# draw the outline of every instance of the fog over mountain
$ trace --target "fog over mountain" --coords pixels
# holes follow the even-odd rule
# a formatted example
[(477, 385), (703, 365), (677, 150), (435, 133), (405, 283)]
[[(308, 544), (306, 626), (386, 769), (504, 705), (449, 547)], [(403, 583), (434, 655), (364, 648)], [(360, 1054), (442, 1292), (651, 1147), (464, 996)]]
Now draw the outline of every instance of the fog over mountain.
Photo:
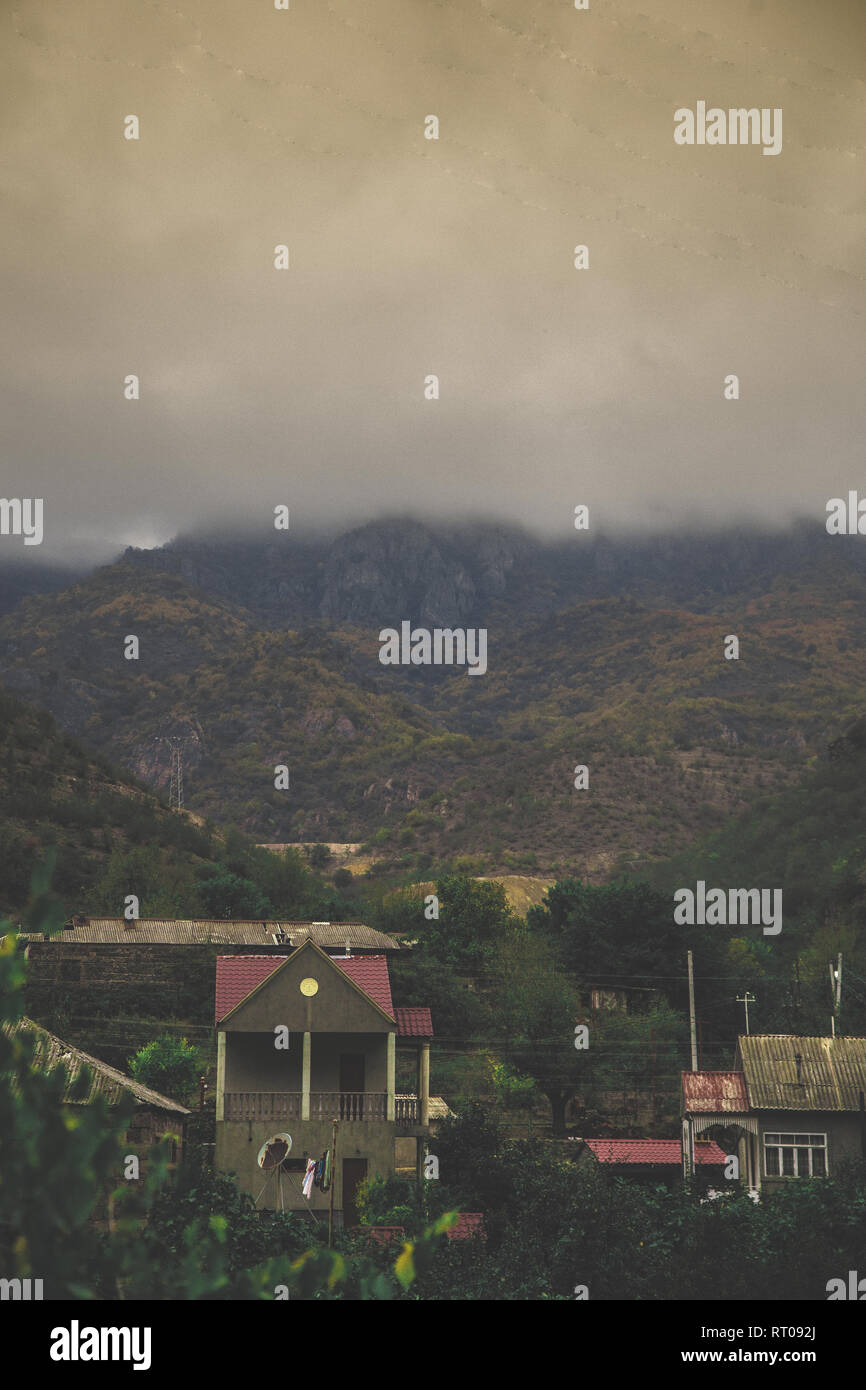
[[(291, 507), (293, 527), (345, 529), (403, 511), (437, 523), (458, 519), (509, 522), (565, 542), (578, 503), (606, 535), (821, 519), (827, 498), (857, 486), (862, 464), (863, 174), (866, 92), (856, 64), (866, 39), (866, 11), (859, 0), (660, 0), (649, 15), (613, 0), (579, 13), (559, 0), (427, 4), (427, 0), (229, 6), (186, 0), (184, 5), (23, 0), (3, 17), (1, 154), (7, 175), (2, 397), (3, 495), (45, 498), (45, 540), (37, 559), (16, 537), (0, 537), (0, 559), (59, 564), (104, 562), (126, 544), (149, 548), (196, 529), (244, 525), (265, 537), (278, 503)], [(701, 102), (784, 111), (782, 151), (769, 159), (757, 147), (679, 147), (673, 139), (675, 109)], [(740, 399), (724, 399), (725, 377), (739, 376)], [(124, 398), (127, 375), (139, 376), (140, 400)], [(139, 140), (123, 138), (128, 113), (139, 119)], [(273, 267), (278, 244), (289, 247), (289, 270)], [(575, 246), (588, 247), (589, 269), (574, 268)], [(429, 114), (439, 118), (438, 140), (424, 138)], [(424, 398), (429, 376), (439, 377), (439, 399)]]

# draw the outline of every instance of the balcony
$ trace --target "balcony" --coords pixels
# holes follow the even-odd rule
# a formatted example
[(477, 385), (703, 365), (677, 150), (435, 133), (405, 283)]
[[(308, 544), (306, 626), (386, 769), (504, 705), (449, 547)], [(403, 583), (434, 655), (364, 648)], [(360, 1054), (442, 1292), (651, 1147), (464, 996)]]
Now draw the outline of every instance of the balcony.
[[(309, 1097), (309, 1121), (329, 1120), (368, 1122), (384, 1122), (387, 1117), (387, 1093), (310, 1092)], [(225, 1092), (224, 1116), (226, 1121), (264, 1120), (270, 1121), (301, 1120), (303, 1116), (303, 1093), (261, 1092)]]

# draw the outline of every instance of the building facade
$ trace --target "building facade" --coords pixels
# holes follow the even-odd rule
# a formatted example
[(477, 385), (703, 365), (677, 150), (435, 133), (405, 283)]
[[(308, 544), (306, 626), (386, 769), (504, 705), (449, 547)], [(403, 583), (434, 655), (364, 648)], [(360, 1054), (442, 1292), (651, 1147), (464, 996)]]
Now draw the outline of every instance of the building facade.
[[(429, 1061), (432, 1030), (429, 1008), (393, 1008), (386, 956), (329, 955), (309, 939), (287, 956), (225, 956), (217, 959), (216, 1018), (218, 1053), (216, 1109), (216, 1167), (235, 1174), (238, 1185), (263, 1207), (305, 1210), (323, 1216), (333, 1203), (337, 1225), (356, 1225), (355, 1190), (366, 1177), (393, 1175), (398, 1165), (398, 1141), (414, 1141), (415, 1171), (421, 1177), (430, 1129)], [(417, 1094), (396, 1096), (397, 1047), (412, 1047), (416, 1060)], [(302, 1190), (308, 1159), (321, 1159), (330, 1150), (331, 1184), (325, 1188), (314, 1186), (307, 1197)], [(291, 1147), (277, 1168), (259, 1166), (262, 1149), (279, 1136)]]
[(755, 1035), (739, 1037), (735, 1069), (729, 1072), (682, 1072), (683, 1112), (683, 1167), (687, 1175), (692, 1170), (695, 1139), (712, 1131), (722, 1146), (738, 1155), (740, 1182), (753, 1194), (778, 1190), (791, 1181), (830, 1176), (846, 1161), (866, 1159), (866, 1038)]

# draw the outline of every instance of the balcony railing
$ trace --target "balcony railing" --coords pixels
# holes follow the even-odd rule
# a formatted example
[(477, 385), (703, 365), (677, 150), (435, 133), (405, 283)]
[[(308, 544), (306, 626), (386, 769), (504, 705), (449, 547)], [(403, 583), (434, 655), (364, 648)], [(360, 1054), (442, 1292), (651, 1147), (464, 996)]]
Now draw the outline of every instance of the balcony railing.
[[(372, 1121), (385, 1121), (387, 1114), (387, 1093), (310, 1092), (309, 1120)], [(302, 1093), (250, 1092), (226, 1092), (224, 1099), (224, 1116), (227, 1121), (300, 1119), (302, 1115)]]
[(387, 1114), (387, 1094), (367, 1092), (363, 1093), (341, 1092), (310, 1094), (310, 1119), (337, 1119), (343, 1121), (385, 1121)]
[(302, 1093), (286, 1093), (226, 1092), (224, 1099), (224, 1115), (226, 1120), (270, 1120), (299, 1119), (302, 1111)]
[(420, 1123), (420, 1105), (417, 1096), (397, 1096), (395, 1100), (395, 1117), (397, 1125), (416, 1125)]

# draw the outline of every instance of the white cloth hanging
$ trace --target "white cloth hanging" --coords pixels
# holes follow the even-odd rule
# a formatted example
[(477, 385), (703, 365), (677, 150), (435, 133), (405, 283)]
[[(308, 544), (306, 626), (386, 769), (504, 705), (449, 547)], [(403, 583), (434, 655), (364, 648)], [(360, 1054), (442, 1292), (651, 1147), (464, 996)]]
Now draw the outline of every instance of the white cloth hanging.
[(310, 1199), (311, 1196), (316, 1165), (316, 1160), (310, 1157), (307, 1161), (307, 1165), (302, 1185), (302, 1193), (305, 1198)]

